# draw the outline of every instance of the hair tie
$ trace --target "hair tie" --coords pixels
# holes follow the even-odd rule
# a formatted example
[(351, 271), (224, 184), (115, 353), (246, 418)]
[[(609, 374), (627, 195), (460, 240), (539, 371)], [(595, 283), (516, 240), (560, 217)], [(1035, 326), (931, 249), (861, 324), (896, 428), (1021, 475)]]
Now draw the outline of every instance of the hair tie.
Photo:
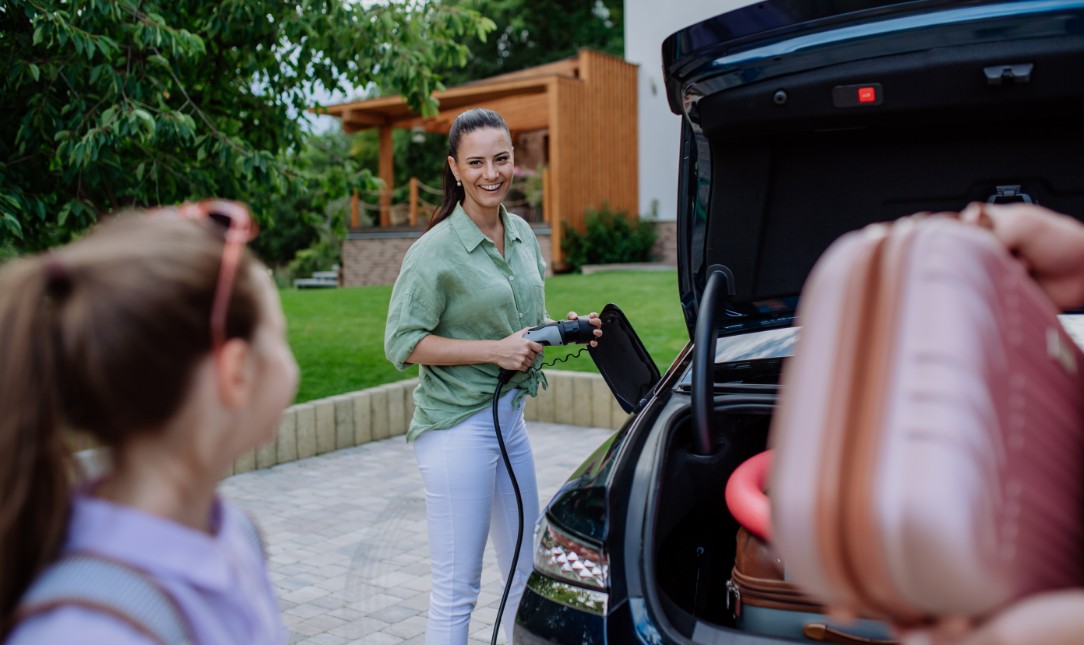
[(45, 258), (44, 267), (46, 278), (45, 291), (47, 295), (56, 300), (60, 300), (65, 298), (70, 294), (73, 285), (71, 274), (67, 267), (59, 257), (51, 253)]

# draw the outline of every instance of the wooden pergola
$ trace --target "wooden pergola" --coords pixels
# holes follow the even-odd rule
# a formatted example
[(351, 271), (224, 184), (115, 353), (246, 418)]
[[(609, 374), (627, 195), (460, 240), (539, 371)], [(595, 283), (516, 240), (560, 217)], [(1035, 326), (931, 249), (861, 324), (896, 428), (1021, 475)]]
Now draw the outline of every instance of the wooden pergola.
[[(394, 128), (409, 129), (421, 128), (428, 132), (447, 134), (456, 116), (467, 108), (484, 107), (500, 112), (508, 124), (514, 140), (524, 132), (547, 131), (544, 219), (551, 225), (551, 257), (555, 265), (561, 266), (561, 222), (581, 232), (585, 227), (585, 209), (607, 205), (613, 210), (626, 210), (631, 217), (638, 217), (637, 152), (637, 67), (615, 56), (584, 49), (575, 57), (461, 85), (433, 94), (439, 101), (439, 113), (431, 117), (419, 117), (399, 95), (327, 106), (318, 111), (340, 118), (344, 132), (351, 133), (371, 128), (379, 128), (379, 175), (385, 184), (380, 199), (380, 226), (390, 226), (391, 188), (395, 185), (391, 134)], [(352, 220), (357, 226), (359, 208), (355, 197)]]

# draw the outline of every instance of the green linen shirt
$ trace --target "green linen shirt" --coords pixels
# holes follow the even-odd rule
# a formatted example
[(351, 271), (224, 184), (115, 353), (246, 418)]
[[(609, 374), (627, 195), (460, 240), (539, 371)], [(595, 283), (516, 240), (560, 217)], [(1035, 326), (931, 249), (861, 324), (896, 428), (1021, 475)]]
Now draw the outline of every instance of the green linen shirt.
[[(459, 204), (449, 216), (415, 242), (407, 252), (391, 295), (385, 334), (385, 355), (400, 371), (410, 366), (406, 361), (420, 340), (430, 334), (448, 338), (474, 340), (500, 340), (523, 328), (542, 324), (547, 318), (544, 302), (545, 263), (535, 235), (526, 221), (501, 207), (499, 213), (504, 225), (504, 258)], [(427, 430), (451, 428), (490, 405), (500, 369), (495, 363), (446, 366), (420, 366), (419, 383), (413, 394), (415, 409), (406, 438), (410, 442)], [(546, 387), (545, 377), (536, 368), (515, 375), (505, 391), (517, 386), (524, 393), (536, 396), (539, 384)], [(541, 354), (534, 367), (541, 365)]]

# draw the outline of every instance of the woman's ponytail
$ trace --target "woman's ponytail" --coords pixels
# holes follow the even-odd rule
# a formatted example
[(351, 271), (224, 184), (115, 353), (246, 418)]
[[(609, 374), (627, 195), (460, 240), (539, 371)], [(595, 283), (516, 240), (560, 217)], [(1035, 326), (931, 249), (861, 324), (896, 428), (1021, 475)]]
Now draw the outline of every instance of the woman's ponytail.
[(427, 226), (426, 231), (430, 230), (437, 224), (451, 214), (455, 208), (464, 198), (464, 189), (458, 183), (449, 165), (445, 162), (443, 177), (442, 175), (443, 193), (442, 202), (434, 211)]
[(61, 312), (74, 284), (58, 258), (49, 256), (14, 260), (0, 272), (0, 335), (5, 348), (0, 353), (0, 501), (0, 606), (0, 638), (11, 627), (10, 620), (20, 598), (35, 576), (55, 558), (65, 534), (71, 488), (72, 462), (63, 432), (63, 413), (60, 400)]

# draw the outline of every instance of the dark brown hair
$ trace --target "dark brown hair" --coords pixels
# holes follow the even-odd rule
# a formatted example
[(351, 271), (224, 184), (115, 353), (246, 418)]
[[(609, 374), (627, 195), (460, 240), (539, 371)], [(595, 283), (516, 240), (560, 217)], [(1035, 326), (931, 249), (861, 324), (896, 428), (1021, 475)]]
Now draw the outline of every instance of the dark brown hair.
[[(494, 111), (484, 108), (473, 108), (458, 115), (451, 127), (449, 133), (449, 144), (448, 155), (457, 160), (460, 142), (463, 136), (477, 130), (488, 128), (503, 129), (511, 137), (509, 129), (501, 115)], [(443, 178), (443, 195), (441, 204), (435, 209), (427, 227), (426, 232), (446, 218), (464, 198), (465, 194), (462, 186), (458, 186), (456, 179), (449, 165), (445, 162)]]
[[(80, 240), (47, 254), (14, 260), (0, 270), (0, 402), (0, 604), (0, 638), (8, 625), (19, 598), (36, 575), (55, 558), (66, 530), (73, 464), (66, 438), (70, 429), (85, 431), (108, 447), (118, 447), (132, 436), (160, 428), (177, 413), (188, 394), (196, 363), (212, 351), (209, 319), (224, 242), (222, 232), (213, 222), (131, 214), (114, 217)], [(240, 263), (227, 312), (226, 337), (251, 339), (259, 322), (260, 308), (253, 257), (246, 251)]]

